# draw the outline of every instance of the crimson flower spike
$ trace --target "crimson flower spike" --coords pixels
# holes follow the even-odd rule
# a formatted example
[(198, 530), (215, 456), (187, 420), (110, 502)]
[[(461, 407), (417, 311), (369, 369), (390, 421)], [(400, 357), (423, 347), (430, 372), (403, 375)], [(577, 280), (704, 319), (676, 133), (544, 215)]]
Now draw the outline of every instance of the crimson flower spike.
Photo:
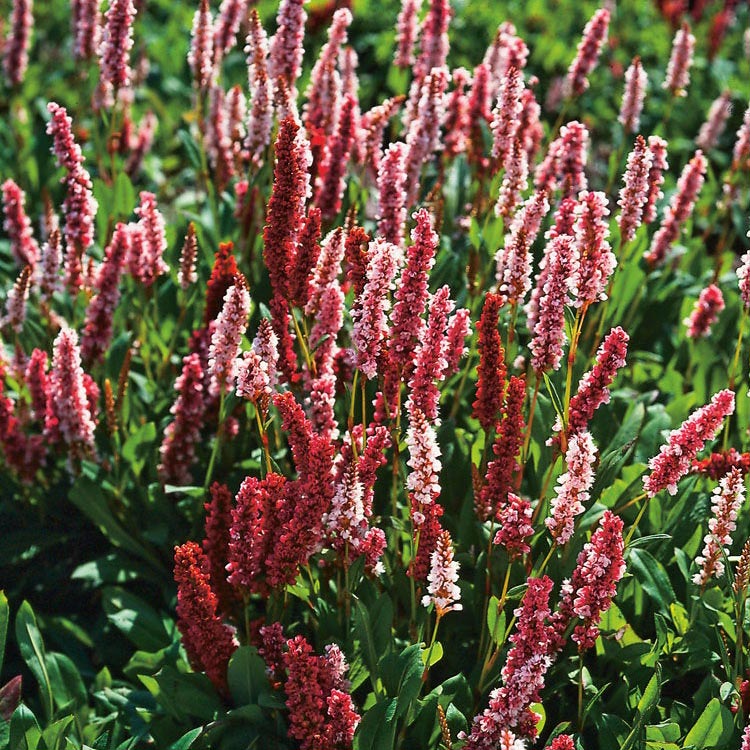
[(283, 297), (288, 297), (288, 269), (292, 267), (296, 251), (294, 244), (303, 228), (305, 203), (310, 194), (309, 168), (311, 163), (309, 144), (297, 122), (290, 116), (281, 121), (276, 143), (273, 187), (269, 202), (264, 230), (264, 257), (274, 292)]
[(188, 542), (175, 548), (174, 567), (174, 577), (177, 584), (177, 625), (192, 668), (204, 671), (217, 689), (223, 694), (228, 694), (227, 677), (227, 668), (230, 657), (238, 645), (229, 626), (223, 623), (218, 611), (218, 599), (210, 584), (210, 562), (197, 543)]
[(473, 417), (478, 420), (484, 431), (489, 434), (497, 424), (504, 399), (507, 371), (505, 365), (505, 355), (498, 327), (499, 314), (503, 299), (501, 295), (489, 292), (485, 296), (484, 303), (478, 326), (478, 340), (479, 362), (477, 369), (477, 385), (476, 398), (473, 404)]

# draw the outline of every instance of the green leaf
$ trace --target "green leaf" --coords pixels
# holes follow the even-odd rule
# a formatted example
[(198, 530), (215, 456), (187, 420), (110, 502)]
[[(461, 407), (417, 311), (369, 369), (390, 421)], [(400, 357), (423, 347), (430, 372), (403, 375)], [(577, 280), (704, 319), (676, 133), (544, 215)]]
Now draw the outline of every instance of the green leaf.
[(397, 697), (377, 703), (364, 714), (361, 721), (354, 739), (354, 750), (393, 750), (396, 729), (395, 712), (398, 701)]
[(120, 547), (144, 559), (159, 569), (163, 567), (157, 558), (123, 529), (110, 512), (106, 498), (100, 487), (92, 480), (87, 477), (81, 476), (75, 483), (69, 492), (69, 499), (115, 546)]
[(506, 625), (506, 614), (503, 609), (498, 613), (499, 598), (492, 596), (489, 603), (487, 614), (487, 625), (489, 634), (493, 642), (497, 644), (501, 643), (504, 637)]
[(22, 704), (14, 711), (10, 721), (10, 733), (9, 747), (12, 750), (37, 750), (43, 745), (40, 745), (41, 737), (41, 730), (34, 714), (26, 705)]
[(398, 658), (403, 667), (398, 692), (397, 716), (404, 716), (411, 703), (420, 693), (422, 685), (422, 675), (424, 670), (421, 653), (422, 649), (421, 644), (411, 644), (402, 651)]
[[(422, 663), (428, 668), (438, 662), (443, 656), (443, 645), (438, 641), (436, 641), (431, 648), (425, 648), (422, 652)], [(427, 662), (429, 657), (429, 665)]]
[(629, 750), (635, 747), (640, 738), (642, 730), (651, 713), (657, 706), (661, 692), (661, 667), (657, 661), (654, 673), (647, 684), (645, 689), (637, 705), (637, 711), (636, 720), (630, 732), (621, 746), (620, 750)]
[(39, 685), (47, 717), (51, 719), (54, 711), (53, 694), (43, 639), (39, 631), (33, 609), (28, 602), (24, 600), (16, 616), (15, 625), (16, 640), (22, 657)]
[(258, 698), (262, 693), (271, 691), (266, 673), (264, 660), (260, 657), (256, 648), (252, 646), (242, 646), (236, 650), (229, 661), (227, 677), (230, 692), (235, 702), (238, 706), (257, 702)]
[(664, 615), (669, 615), (669, 605), (676, 600), (676, 596), (665, 570), (663, 566), (650, 553), (643, 549), (630, 549), (631, 569), (645, 591)]
[(198, 727), (184, 734), (181, 738), (171, 745), (169, 746), (168, 750), (188, 750), (192, 745), (195, 740), (203, 732), (202, 727)]
[(733, 718), (731, 712), (714, 697), (707, 705), (685, 738), (684, 748), (692, 747), (698, 750), (715, 747), (724, 746), (731, 736), (733, 729)]
[(135, 646), (144, 651), (155, 652), (169, 645), (171, 641), (157, 612), (149, 604), (139, 597), (119, 587), (106, 587), (102, 593), (102, 605), (108, 620), (124, 634)]

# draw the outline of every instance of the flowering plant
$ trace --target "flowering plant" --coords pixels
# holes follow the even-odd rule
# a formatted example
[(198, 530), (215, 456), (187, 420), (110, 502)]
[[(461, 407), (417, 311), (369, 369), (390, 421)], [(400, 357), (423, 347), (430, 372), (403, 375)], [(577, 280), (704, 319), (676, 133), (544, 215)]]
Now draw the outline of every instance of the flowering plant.
[[(0, 656), (11, 611), (15, 622), (0, 690), (0, 747), (233, 748), (260, 745), (308, 750), (448, 748), (750, 747), (750, 660), (746, 604), (750, 567), (745, 481), (750, 465), (746, 326), (750, 302), (747, 210), (750, 199), (749, 59), (727, 55), (719, 82), (704, 63), (718, 51), (714, 21), (669, 27), (644, 3), (660, 39), (652, 50), (634, 33), (636, 14), (605, 5), (570, 21), (570, 46), (557, 53), (531, 3), (516, 27), (490, 9), (493, 33), (480, 50), (459, 40), (469, 18), (445, 0), (406, 0), (393, 10), (380, 44), (394, 59), (385, 77), (362, 23), (380, 31), (386, 11), (284, 0), (270, 8), (237, 0), (174, 10), (131, 0), (70, 4), (70, 57), (48, 90), (37, 85), (56, 60), (41, 42), (52, 27), (27, 0), (14, 0), (3, 48), (7, 119), (1, 126), (3, 235), (0, 244), (0, 482), (6, 593), (0, 596)], [(725, 17), (723, 48), (738, 51), (744, 41)]]

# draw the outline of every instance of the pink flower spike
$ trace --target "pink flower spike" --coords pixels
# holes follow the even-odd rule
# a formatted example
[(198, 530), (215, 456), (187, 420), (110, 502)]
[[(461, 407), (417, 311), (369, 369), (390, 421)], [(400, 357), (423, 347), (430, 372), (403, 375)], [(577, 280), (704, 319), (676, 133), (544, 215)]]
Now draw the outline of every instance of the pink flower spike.
[(606, 195), (602, 192), (584, 192), (579, 195), (579, 201), (576, 211), (576, 221), (574, 227), (575, 270), (571, 280), (571, 286), (575, 307), (583, 307), (607, 298), (606, 290), (609, 279), (617, 263), (608, 241), (609, 229), (607, 218), (609, 214)]
[(210, 377), (209, 393), (214, 396), (227, 392), (234, 387), (237, 368), (237, 359), (240, 349), (241, 339), (246, 329), (248, 316), (250, 311), (250, 297), (245, 279), (242, 275), (237, 275), (232, 286), (226, 291), (222, 309), (217, 318), (216, 327), (211, 339), (208, 364), (208, 373)]
[(460, 734), (458, 739), (467, 739), (464, 750), (495, 750), (508, 740), (508, 729), (518, 735), (533, 740), (537, 734), (536, 725), (540, 717), (530, 707), (539, 697), (543, 687), (546, 673), (552, 662), (550, 655), (550, 631), (547, 621), (550, 615), (549, 598), (553, 583), (547, 575), (540, 579), (528, 578), (528, 586), (521, 605), (514, 613), (517, 618), (516, 630), (511, 637), (512, 646), (502, 671), (503, 685), (494, 689), (490, 694), (488, 708), (481, 714), (474, 717), (470, 735)]
[(105, 22), (99, 51), (100, 59), (100, 71), (99, 88), (102, 104), (106, 107), (111, 107), (114, 103), (114, 94), (129, 89), (133, 73), (130, 66), (130, 51), (133, 45), (133, 24), (136, 14), (136, 8), (133, 0), (111, 0), (105, 15)]
[(7, 37), (4, 41), (4, 55), (3, 64), (6, 76), (10, 85), (15, 87), (20, 85), (24, 77), (28, 64), (28, 52), (30, 45), (30, 38), (34, 21), (32, 13), (33, 0), (13, 0), (13, 5), (9, 32)]
[(422, 603), (425, 608), (434, 603), (438, 619), (449, 611), (458, 611), (462, 609), (460, 601), (461, 593), (457, 583), (459, 576), (459, 563), (454, 560), (454, 553), (452, 540), (449, 532), (445, 530), (440, 533), (437, 539), (436, 545), (431, 557), (431, 568), (427, 577), (429, 593), (423, 596)]
[(418, 16), (423, 0), (402, 0), (402, 6), (397, 19), (397, 50), (393, 64), (400, 68), (411, 68), (415, 62), (414, 49), (419, 30), (418, 25)]
[(677, 189), (666, 211), (660, 228), (654, 236), (649, 251), (643, 256), (651, 268), (659, 267), (665, 262), (667, 253), (672, 244), (678, 239), (683, 225), (692, 212), (698, 195), (703, 185), (707, 168), (707, 162), (702, 152), (698, 150), (683, 170), (677, 184)]
[(41, 253), (39, 287), (41, 299), (48, 302), (60, 288), (60, 273), (62, 266), (61, 234), (59, 229), (55, 228), (50, 233), (46, 241), (42, 246)]
[(193, 479), (190, 469), (196, 458), (196, 447), (199, 443), (206, 407), (206, 395), (204, 391), (204, 374), (198, 353), (193, 353), (184, 357), (181, 375), (177, 378), (174, 388), (178, 395), (169, 412), (174, 415), (174, 420), (166, 427), (160, 450), (159, 477), (162, 482), (180, 485), (190, 485)]
[(522, 75), (518, 69), (510, 67), (500, 80), (499, 91), (496, 105), (493, 111), (491, 126), (493, 137), (492, 157), (496, 164), (497, 168), (504, 168), (513, 146), (513, 142), (519, 133), (520, 119), (523, 107), (522, 94), (524, 90), (524, 83)]
[(686, 21), (676, 33), (673, 42), (671, 54), (665, 78), (662, 87), (670, 91), (673, 96), (682, 97), (686, 96), (686, 89), (690, 81), (689, 72), (692, 64), (695, 44), (695, 39)]
[(296, 90), (295, 85), (300, 73), (303, 54), (304, 29), (307, 15), (304, 9), (305, 0), (281, 0), (277, 16), (277, 30), (270, 42), (269, 77), (273, 81), (281, 78), (289, 91), (291, 100), (296, 100)]
[(656, 219), (656, 203), (664, 196), (660, 188), (664, 182), (664, 174), (668, 168), (667, 155), (667, 142), (658, 136), (648, 136), (648, 148), (652, 155), (652, 161), (648, 178), (648, 192), (643, 209), (643, 222), (649, 224)]
[(74, 57), (79, 60), (88, 60), (96, 55), (100, 44), (101, 28), (101, 15), (98, 0), (72, 0), (71, 7), (72, 32), (74, 40)]
[(192, 72), (194, 83), (200, 91), (206, 90), (211, 82), (213, 70), (213, 20), (208, 0), (200, 0), (200, 6), (194, 15), (191, 36), (191, 42), (188, 54), (188, 63)]
[(549, 209), (549, 203), (546, 191), (538, 190), (516, 211), (503, 247), (496, 252), (496, 278), (498, 282), (498, 290), (504, 301), (514, 305), (522, 305), (531, 287), (531, 247), (538, 234), (543, 220)]
[(8, 327), (17, 333), (21, 333), (26, 316), (26, 308), (31, 286), (32, 274), (32, 270), (30, 266), (25, 266), (17, 278), (13, 286), (8, 292), (6, 302), (6, 316), (0, 320), (2, 324)]
[(712, 284), (702, 290), (689, 317), (682, 322), (688, 327), (686, 335), (692, 339), (696, 339), (709, 336), (713, 325), (716, 321), (720, 312), (726, 307), (721, 290), (716, 284)]
[(354, 323), (352, 339), (357, 351), (357, 366), (368, 379), (374, 378), (378, 372), (378, 363), (384, 339), (388, 331), (386, 314), (390, 307), (389, 295), (397, 269), (400, 252), (398, 247), (379, 238), (370, 243), (365, 285), (362, 294), (356, 299), (351, 313)]
[(389, 242), (396, 245), (402, 246), (404, 242), (404, 232), (406, 217), (406, 186), (407, 182), (406, 161), (409, 149), (403, 142), (391, 143), (380, 161), (377, 179), (379, 211), (378, 232)]
[(213, 48), (213, 60), (214, 74), (217, 75), (222, 60), (235, 45), (240, 26), (247, 14), (247, 0), (222, 0), (214, 27)]
[(420, 54), (414, 66), (414, 73), (415, 81), (419, 83), (436, 68), (441, 68), (445, 65), (449, 47), (448, 28), (452, 14), (450, 3), (446, 0), (429, 0), (429, 8), (421, 28), (421, 45)]
[(53, 358), (48, 380), (49, 387), (45, 425), (45, 435), (54, 442), (63, 441), (70, 451), (69, 458), (74, 461), (94, 454), (94, 432), (97, 422), (92, 414), (86, 387), (86, 377), (82, 369), (78, 337), (74, 330), (64, 326), (53, 343)]
[[(413, 409), (410, 413), (406, 441), (409, 451), (409, 458), (406, 463), (411, 470), (407, 478), (407, 487), (413, 507), (422, 508), (433, 503), (440, 495), (439, 475), (442, 467), (440, 460), (441, 453), (434, 428), (426, 418), (424, 414), (417, 409)], [(418, 517), (415, 521), (416, 526), (420, 525)]]
[(445, 117), (443, 124), (443, 129), (445, 133), (444, 142), (445, 153), (451, 157), (466, 151), (470, 125), (469, 102), (466, 92), (466, 88), (471, 82), (471, 77), (468, 71), (463, 67), (453, 69), (451, 76), (453, 87), (450, 93), (447, 97)]
[(616, 219), (620, 229), (622, 245), (632, 240), (642, 221), (643, 209), (649, 194), (649, 178), (653, 162), (653, 153), (647, 146), (645, 139), (639, 135), (636, 139), (634, 147), (628, 157), (626, 171), (624, 177), (624, 185), (620, 192), (618, 203), (621, 209)]
[(533, 337), (529, 345), (532, 355), (531, 365), (535, 372), (540, 374), (551, 369), (555, 370), (559, 368), (563, 353), (563, 345), (566, 341), (565, 326), (565, 305), (570, 304), (570, 292), (571, 278), (574, 268), (573, 239), (567, 235), (562, 235), (551, 240), (547, 251), (546, 260), (549, 269), (538, 304), (537, 321), (533, 330)]
[(271, 80), (268, 74), (268, 63), (269, 47), (266, 33), (262, 25), (256, 9), (252, 8), (250, 15), (250, 29), (244, 50), (247, 56), (249, 89), (252, 93), (252, 97), (246, 130), (247, 134), (244, 146), (254, 164), (260, 164), (264, 153), (270, 142), (273, 123), (273, 93)]
[[(571, 399), (569, 404), (567, 434), (570, 436), (584, 431), (600, 405), (609, 403), (610, 397), (609, 387), (614, 380), (618, 372), (626, 363), (627, 346), (629, 341), (628, 335), (620, 326), (611, 330), (598, 350), (594, 367), (586, 373), (579, 383), (577, 392)], [(559, 419), (554, 429), (560, 430)]]
[(510, 492), (507, 497), (507, 502), (499, 507), (499, 512), (495, 520), (501, 524), (493, 539), (493, 544), (504, 547), (510, 560), (516, 559), (522, 555), (527, 554), (531, 549), (527, 540), (533, 535), (534, 530), (531, 524), (532, 514), (531, 504), (528, 500)]
[(648, 76), (641, 63), (640, 57), (636, 55), (625, 74), (625, 88), (618, 120), (622, 125), (626, 134), (634, 133), (638, 130), (648, 82)]
[(551, 500), (550, 515), (544, 522), (555, 541), (561, 546), (566, 544), (573, 534), (576, 515), (580, 515), (585, 509), (584, 504), (589, 500), (589, 492), (593, 484), (594, 476), (593, 464), (596, 458), (596, 448), (590, 433), (582, 431), (575, 434), (570, 438), (565, 458), (567, 471), (559, 477), (555, 497)]
[(571, 639), (578, 644), (580, 652), (593, 647), (599, 635), (598, 625), (602, 614), (608, 610), (616, 592), (616, 585), (625, 573), (623, 530), (623, 520), (606, 509), (596, 530), (577, 558), (577, 563), (571, 579), (563, 581), (561, 592), (561, 601), (557, 612), (552, 616), (552, 650), (559, 650), (564, 644), (563, 635), (571, 621), (577, 616), (584, 622), (575, 626)]
[(505, 171), (495, 207), (496, 216), (509, 217), (520, 201), (522, 193), (528, 188), (528, 154), (519, 138), (514, 138), (505, 167)]
[[(448, 81), (448, 74), (446, 68), (435, 68), (424, 78), (415, 117), (411, 122), (406, 137), (408, 152), (406, 168), (407, 176), (407, 205), (412, 205), (419, 194), (421, 170), (424, 164), (440, 146), (440, 125), (444, 118), (445, 106), (445, 93)], [(443, 0), (435, 0), (439, 3)]]
[(319, 185), (316, 200), (324, 219), (332, 219), (340, 212), (346, 181), (346, 170), (354, 141), (356, 126), (354, 112), (357, 103), (353, 95), (347, 95), (342, 106), (337, 130), (333, 139), (327, 171)]
[(196, 262), (198, 248), (194, 222), (190, 222), (187, 231), (181, 250), (180, 254), (178, 276), (178, 282), (181, 289), (185, 290), (197, 281)]
[(693, 583), (704, 588), (711, 578), (720, 579), (724, 572), (723, 553), (728, 555), (732, 539), (732, 533), (736, 528), (736, 519), (745, 499), (745, 491), (743, 474), (738, 468), (732, 468), (720, 481), (719, 487), (714, 489), (712, 504), (712, 517), (709, 523), (709, 532), (704, 539), (705, 544), (701, 556), (696, 557), (696, 564), (701, 568), (693, 577)]
[(701, 127), (695, 142), (698, 147), (704, 151), (708, 151), (716, 146), (720, 137), (724, 131), (732, 109), (732, 96), (731, 91), (725, 90), (712, 104), (709, 110), (706, 121)]
[(414, 353), (421, 340), (425, 325), (422, 317), (429, 294), (428, 289), (429, 272), (434, 265), (439, 239), (433, 228), (432, 217), (427, 209), (422, 208), (412, 215), (416, 223), (411, 235), (412, 243), (407, 252), (407, 260), (394, 294), (395, 301), (391, 317), (392, 328), (390, 353), (393, 361), (401, 367), (406, 367), (413, 359)]
[(610, 12), (605, 8), (600, 8), (594, 14), (584, 28), (582, 39), (578, 46), (577, 55), (569, 67), (564, 87), (565, 97), (580, 96), (589, 86), (588, 76), (595, 66), (599, 57), (603, 45), (606, 40), (610, 19)]
[(455, 305), (450, 296), (450, 288), (446, 285), (437, 290), (430, 301), (428, 323), (415, 353), (413, 373), (408, 383), (410, 391), (406, 406), (409, 415), (415, 409), (421, 412), (429, 421), (438, 422), (438, 406), (440, 394), (436, 383), (441, 377), (447, 366), (445, 357), (447, 342), (445, 335), (448, 325), (448, 317)]
[(155, 195), (144, 190), (140, 194), (140, 204), (134, 211), (140, 217), (133, 235), (140, 234), (136, 241), (132, 243), (128, 259), (128, 265), (131, 273), (145, 286), (151, 286), (157, 277), (168, 272), (169, 268), (163, 260), (163, 255), (167, 249), (167, 245), (164, 219), (157, 206)]
[(689, 471), (693, 460), (706, 443), (717, 435), (723, 424), (725, 418), (731, 415), (735, 408), (735, 396), (731, 390), (723, 390), (714, 395), (710, 403), (694, 411), (680, 427), (670, 433), (668, 440), (660, 449), (660, 453), (649, 461), (650, 474), (643, 481), (645, 492), (651, 498), (660, 491), (666, 488), (670, 495), (676, 495), (678, 481)]
[(47, 126), (47, 133), (53, 136), (53, 151), (57, 158), (58, 164), (66, 170), (66, 174), (62, 181), (66, 184), (67, 192), (63, 207), (65, 218), (64, 234), (66, 242), (68, 255), (76, 260), (76, 264), (69, 264), (66, 273), (69, 288), (77, 290), (80, 286), (80, 268), (81, 256), (94, 242), (94, 220), (99, 206), (93, 196), (93, 186), (89, 173), (83, 166), (84, 160), (80, 147), (75, 141), (72, 131), (72, 120), (67, 114), (66, 109), (51, 101), (46, 107), (52, 117)]
[(98, 270), (95, 286), (95, 294), (87, 308), (85, 325), (81, 345), (82, 358), (87, 362), (93, 362), (101, 358), (107, 350), (111, 342), (113, 329), (112, 317), (120, 297), (119, 282), (131, 244), (131, 235), (126, 225), (118, 222), (109, 245), (105, 250), (104, 259)]
[(30, 220), (25, 210), (26, 197), (24, 192), (13, 180), (9, 179), (2, 184), (2, 197), (4, 217), (3, 227), (10, 239), (10, 248), (17, 265), (22, 268), (26, 266), (31, 266), (32, 270), (36, 267), (40, 254), (39, 246), (34, 238)]

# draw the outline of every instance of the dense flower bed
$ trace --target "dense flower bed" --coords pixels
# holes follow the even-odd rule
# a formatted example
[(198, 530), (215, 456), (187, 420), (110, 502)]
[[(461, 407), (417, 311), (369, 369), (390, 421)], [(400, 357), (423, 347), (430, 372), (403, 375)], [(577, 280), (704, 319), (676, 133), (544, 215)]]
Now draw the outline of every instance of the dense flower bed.
[[(486, 45), (461, 36), (473, 14), (444, 0), (381, 6), (235, 0), (188, 9), (132, 0), (54, 5), (48, 18), (28, 0), (14, 0), (3, 45), (2, 206), (0, 356), (0, 518), (3, 534), (0, 657), (7, 648), (0, 696), (0, 744), (13, 748), (236, 748), (260, 745), (307, 750), (414, 748), (750, 748), (747, 601), (750, 567), (745, 478), (750, 469), (748, 379), (750, 119), (745, 7), (660, 8), (675, 30), (650, 5), (592, 7), (588, 20), (571, 15), (550, 26), (553, 3), (530, 2), (513, 24), (494, 6)], [(45, 47), (60, 13), (71, 30), (64, 47)]]

